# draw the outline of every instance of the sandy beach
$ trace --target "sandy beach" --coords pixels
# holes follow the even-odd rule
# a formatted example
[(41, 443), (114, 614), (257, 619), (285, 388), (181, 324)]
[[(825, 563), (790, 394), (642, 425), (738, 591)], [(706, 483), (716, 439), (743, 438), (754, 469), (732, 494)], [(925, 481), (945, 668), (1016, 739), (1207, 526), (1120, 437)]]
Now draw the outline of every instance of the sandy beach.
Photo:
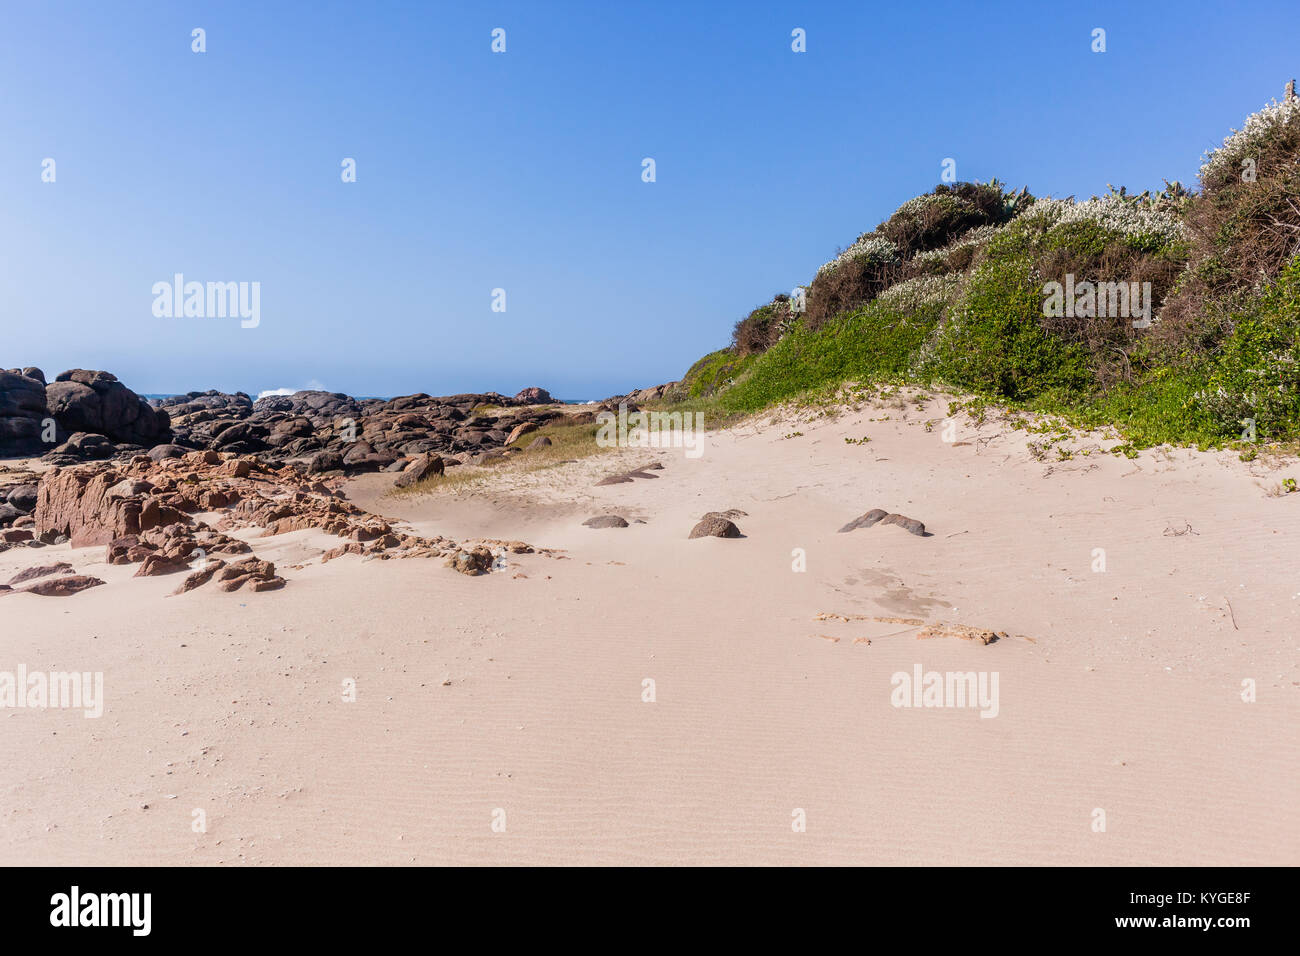
[[(903, 398), (762, 415), (709, 435), (698, 459), (674, 449), (621, 448), (536, 470), (504, 468), (435, 493), (392, 495), (393, 476), (382, 472), (342, 480), (346, 500), (413, 535), (528, 541), (534, 553), (500, 555), (491, 573), (467, 577), (430, 560), (319, 559), (339, 540), (318, 530), (232, 532), (287, 580), (281, 591), (227, 593), (208, 587), (175, 596), (177, 576), (134, 577), (135, 567), (105, 564), (105, 548), (60, 545), (0, 552), (0, 583), (31, 565), (62, 561), (107, 583), (62, 600), (17, 592), (3, 597), (3, 668), (104, 673), (103, 712), (5, 709), (0, 781), (0, 862), (8, 864), (1090, 864), (1300, 864), (1300, 660), (1296, 641), (1300, 585), (1286, 561), (1300, 533), (1300, 497), (1278, 492), (1300, 461), (1160, 447), (1129, 457), (1104, 453), (1115, 439), (1076, 434), (1046, 455), (1003, 419), (955, 417), (955, 434), (941, 435), (946, 395), (919, 405)], [(896, 707), (894, 674), (926, 671), (997, 674), (996, 716), (972, 707)], [(839, 534), (839, 527), (876, 507), (921, 520), (927, 537), (884, 523)], [(730, 511), (742, 538), (687, 537), (703, 513)], [(655, 462), (663, 466), (629, 482), (597, 486), (600, 478)], [(590, 528), (582, 522), (603, 513), (623, 516), (628, 527)], [(946, 624), (993, 632), (996, 640), (963, 639)]]

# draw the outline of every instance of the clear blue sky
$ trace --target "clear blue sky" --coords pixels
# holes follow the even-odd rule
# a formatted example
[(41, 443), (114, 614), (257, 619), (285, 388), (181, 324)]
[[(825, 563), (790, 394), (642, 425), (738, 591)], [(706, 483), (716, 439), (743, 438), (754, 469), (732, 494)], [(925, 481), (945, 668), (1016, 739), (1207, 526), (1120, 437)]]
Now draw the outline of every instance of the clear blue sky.
[[(1090, 195), (1115, 182), (1138, 192), (1167, 178), (1193, 182), (1200, 157), (1300, 71), (1295, 3), (676, 3), (123, 2), (6, 3), (0, 46), (0, 366), (105, 368), (140, 392), (321, 386), (360, 395), (517, 389), (539, 383), (563, 398), (597, 398), (679, 377), (695, 358), (727, 343), (733, 322), (776, 292), (789, 290), (904, 200), (934, 187), (944, 157), (955, 157), (959, 179), (999, 179), (1041, 195)], [(261, 282), (261, 326), (248, 330), (231, 319), (154, 318), (151, 286), (179, 271), (189, 279)], [(358, 183), (340, 182), (342, 158), (356, 158)], [(1107, 29), (1107, 53), (1090, 52), (1092, 28)], [(491, 53), (491, 30), (507, 30), (507, 53)], [(207, 53), (191, 53), (192, 28), (206, 29)], [(641, 182), (641, 159), (656, 159), (657, 183)], [(790, 51), (793, 28), (807, 30), (807, 53)], [(507, 312), (491, 312), (491, 289), (506, 289)], [(43, 158), (56, 159), (57, 182), (41, 183)]]

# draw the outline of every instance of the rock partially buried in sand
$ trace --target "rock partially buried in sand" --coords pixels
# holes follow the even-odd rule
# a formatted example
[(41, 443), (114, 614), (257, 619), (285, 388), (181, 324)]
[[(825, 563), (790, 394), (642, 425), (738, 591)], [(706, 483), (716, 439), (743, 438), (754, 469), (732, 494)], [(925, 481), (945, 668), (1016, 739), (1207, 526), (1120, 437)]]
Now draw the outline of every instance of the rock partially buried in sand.
[(658, 470), (663, 470), (663, 465), (658, 462), (652, 462), (623, 473), (608, 476), (595, 483), (599, 486), (630, 482), (636, 479), (657, 479), (658, 475), (650, 474), (649, 471)]
[(488, 572), (493, 565), (493, 557), (491, 551), (487, 548), (480, 545), (470, 550), (461, 549), (448, 558), (445, 565), (463, 574), (475, 576)]
[(7, 586), (11, 587), (41, 577), (57, 574), (71, 574), (75, 569), (67, 562), (59, 562), (52, 565), (38, 566), (25, 569), (14, 576), (9, 581)]
[(902, 528), (912, 534), (924, 537), (926, 534), (925, 525), (917, 519), (913, 519), (899, 514), (888, 514), (879, 522), (883, 525), (887, 525), (891, 524)]
[(154, 552), (147, 555), (143, 560), (134, 577), (160, 576), (188, 570), (188, 563), (182, 558), (169, 556), (163, 553)]
[(537, 436), (526, 448), (526, 450), (533, 450), (552, 446), (553, 443), (550, 437), (544, 436)]
[(627, 521), (623, 517), (616, 515), (599, 515), (589, 518), (583, 522), (584, 526), (595, 528), (625, 528), (629, 526)]
[(876, 508), (854, 519), (840, 528), (837, 533), (846, 533), (861, 528), (869, 528), (878, 523), (886, 525), (896, 525), (915, 535), (926, 537), (925, 525), (918, 520), (895, 513), (887, 513), (882, 509)]
[(742, 536), (738, 527), (730, 520), (721, 513), (709, 513), (698, 522), (689, 534), (688, 539), (693, 539), (708, 536), (724, 538), (738, 538)]
[(213, 559), (208, 562), (207, 566), (190, 574), (172, 594), (177, 595), (186, 593), (206, 583), (220, 570), (225, 566), (225, 562), (219, 559)]
[(850, 532), (859, 528), (869, 528), (886, 517), (888, 513), (882, 509), (877, 508), (871, 510), (849, 522), (839, 529), (838, 533), (845, 533)]
[(103, 585), (105, 582), (95, 577), (84, 575), (71, 575), (42, 581), (14, 593), (30, 593), (42, 596), (61, 597), (71, 596), (87, 589)]

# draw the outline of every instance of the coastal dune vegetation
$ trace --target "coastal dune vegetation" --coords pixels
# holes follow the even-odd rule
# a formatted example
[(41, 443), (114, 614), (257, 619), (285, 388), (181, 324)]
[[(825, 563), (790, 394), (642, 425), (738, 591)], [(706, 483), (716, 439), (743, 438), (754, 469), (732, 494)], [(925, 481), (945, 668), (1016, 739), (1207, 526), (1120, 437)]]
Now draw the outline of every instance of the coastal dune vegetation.
[(737, 322), (729, 346), (701, 358), (664, 397), (668, 405), (707, 406), (725, 419), (794, 399), (833, 394), (846, 382), (945, 389), (1028, 411), (1055, 414), (1081, 427), (1112, 426), (1134, 447), (1165, 443), (1216, 447), (1241, 442), (1288, 443), (1300, 439), (1300, 101), (1290, 95), (1256, 113), (1203, 158), (1197, 190), (1167, 180), (1162, 190), (1131, 194), (1121, 187), (1083, 201), (1042, 197), (998, 183), (945, 183), (908, 202), (817, 270), (808, 285), (773, 298)]

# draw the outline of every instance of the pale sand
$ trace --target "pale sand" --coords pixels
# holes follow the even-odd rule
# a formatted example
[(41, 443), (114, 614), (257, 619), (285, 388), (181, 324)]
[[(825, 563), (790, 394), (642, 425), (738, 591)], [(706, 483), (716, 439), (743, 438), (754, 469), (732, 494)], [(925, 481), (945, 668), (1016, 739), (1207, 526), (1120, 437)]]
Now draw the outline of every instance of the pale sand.
[[(1039, 463), (1006, 425), (962, 426), (955, 446), (919, 423), (945, 414), (938, 400), (927, 411), (870, 408), (802, 421), (768, 419), (709, 436), (703, 457), (629, 448), (528, 475), (508, 475), (461, 497), (379, 498), (391, 475), (352, 481), (352, 500), (430, 533), (524, 539), (568, 554), (508, 556), (508, 569), (469, 579), (428, 560), (367, 561), (352, 557), (291, 571), (338, 540), (303, 532), (253, 542), (290, 580), (282, 592), (167, 596), (181, 578), (132, 579), (135, 567), (104, 567), (101, 547), (0, 553), (0, 582), (25, 565), (65, 560), (109, 583), (71, 598), (0, 597), (0, 669), (104, 671), (107, 706), (98, 721), (65, 711), (0, 711), (0, 862), (13, 864), (421, 863), (1299, 864), (1300, 582), (1292, 558), (1300, 531), (1300, 496), (1265, 492), (1300, 469), (1182, 450)], [(988, 720), (973, 710), (891, 707), (891, 674), (924, 669), (998, 671), (1000, 715)], [(994, 644), (916, 637), (905, 623), (815, 618), (826, 613), (964, 623), (1009, 634)], [(835, 530), (875, 506), (923, 520), (934, 536), (923, 539), (886, 525), (839, 535)], [(732, 508), (745, 538), (686, 540), (700, 514)], [(657, 479), (592, 488), (596, 478), (653, 459), (665, 464)], [(580, 522), (606, 510), (646, 522), (623, 529), (589, 530)], [(807, 573), (791, 571), (793, 548), (806, 549)], [(1243, 678), (1257, 681), (1257, 703), (1241, 701)], [(356, 703), (340, 700), (344, 678), (357, 679)], [(657, 702), (641, 702), (643, 678), (656, 681)], [(1092, 832), (1093, 808), (1107, 811), (1106, 832)], [(1093, 573), (1093, 548), (1105, 548), (1107, 571)], [(194, 809), (207, 812), (207, 833), (192, 831)], [(806, 811), (807, 832), (792, 831), (794, 809)], [(505, 809), (506, 832), (491, 830), (494, 809)]]

